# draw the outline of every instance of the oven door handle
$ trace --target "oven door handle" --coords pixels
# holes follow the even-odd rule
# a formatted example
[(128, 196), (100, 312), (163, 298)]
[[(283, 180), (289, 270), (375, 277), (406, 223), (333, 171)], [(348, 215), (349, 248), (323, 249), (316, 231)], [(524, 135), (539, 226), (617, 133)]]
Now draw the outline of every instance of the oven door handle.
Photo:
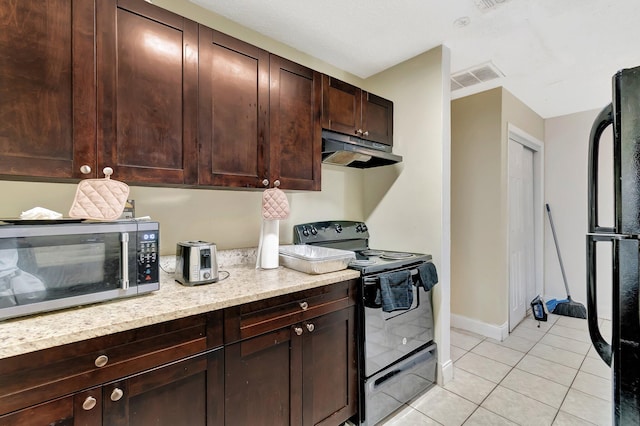
[[(380, 284), (379, 283), (379, 277), (384, 274), (391, 272), (396, 272), (403, 269), (399, 269), (396, 271), (390, 271), (374, 275), (368, 276), (363, 277), (363, 282), (365, 286), (376, 285)], [(412, 268), (414, 269), (410, 269), (411, 277), (413, 277), (417, 276), (419, 272), (417, 268)], [(414, 285), (416, 285), (415, 283), (414, 281)]]
[(379, 377), (375, 377), (370, 380), (367, 385), (371, 393), (378, 388), (383, 386), (387, 386), (397, 380), (402, 375), (412, 370), (417, 366), (434, 358), (435, 356), (435, 346), (424, 348), (422, 351), (404, 360), (399, 362), (389, 371)]

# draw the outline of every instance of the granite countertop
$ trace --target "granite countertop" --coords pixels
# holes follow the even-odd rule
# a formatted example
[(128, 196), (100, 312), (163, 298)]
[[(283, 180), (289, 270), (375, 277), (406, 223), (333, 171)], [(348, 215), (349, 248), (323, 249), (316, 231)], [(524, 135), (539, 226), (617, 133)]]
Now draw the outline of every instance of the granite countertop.
[[(173, 279), (175, 256), (161, 256), (160, 290), (145, 295), (8, 320), (0, 322), (0, 359), (140, 327), (189, 316), (334, 283), (359, 277), (359, 272), (349, 269), (318, 275), (311, 275), (282, 267), (269, 270), (255, 269), (255, 250), (227, 250), (218, 252), (219, 270), (229, 272), (229, 278), (215, 283), (193, 287), (182, 286)], [(220, 274), (221, 279), (227, 274)]]

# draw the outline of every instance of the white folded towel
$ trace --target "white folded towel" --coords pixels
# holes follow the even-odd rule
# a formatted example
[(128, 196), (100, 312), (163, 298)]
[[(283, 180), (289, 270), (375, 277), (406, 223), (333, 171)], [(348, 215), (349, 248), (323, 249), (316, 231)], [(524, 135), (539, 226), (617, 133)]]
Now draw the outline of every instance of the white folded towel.
[(20, 215), (20, 219), (30, 220), (53, 219), (60, 219), (64, 216), (62, 214), (42, 207), (35, 207), (31, 209), (26, 211), (25, 211)]

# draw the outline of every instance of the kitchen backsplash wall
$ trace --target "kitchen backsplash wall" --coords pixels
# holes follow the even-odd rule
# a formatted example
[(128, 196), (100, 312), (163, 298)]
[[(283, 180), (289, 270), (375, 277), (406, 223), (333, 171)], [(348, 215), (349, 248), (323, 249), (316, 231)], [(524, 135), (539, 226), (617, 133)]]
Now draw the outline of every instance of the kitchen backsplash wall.
[[(261, 191), (213, 190), (130, 186), (130, 198), (135, 199), (136, 217), (149, 216), (160, 223), (160, 245), (161, 255), (174, 255), (177, 241), (197, 239), (215, 242), (219, 249), (257, 247), (261, 225)], [(287, 192), (291, 213), (289, 219), (280, 222), (280, 244), (291, 244), (293, 224), (328, 219), (339, 219), (362, 220), (362, 171), (334, 166), (322, 165), (322, 192)], [(0, 180), (0, 193), (4, 197), (0, 207), (0, 218), (18, 218), (22, 212), (37, 206), (48, 208), (67, 216), (76, 191), (76, 184), (5, 181)], [(112, 177), (117, 180), (117, 170)]]

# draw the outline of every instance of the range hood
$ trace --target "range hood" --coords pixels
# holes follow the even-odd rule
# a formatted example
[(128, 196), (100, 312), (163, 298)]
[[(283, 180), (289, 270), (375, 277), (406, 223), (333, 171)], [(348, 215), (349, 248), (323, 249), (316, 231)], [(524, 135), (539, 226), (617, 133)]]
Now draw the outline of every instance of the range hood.
[(322, 158), (323, 163), (359, 168), (368, 168), (394, 164), (402, 161), (402, 157), (391, 152), (391, 146), (327, 130), (322, 130)]

